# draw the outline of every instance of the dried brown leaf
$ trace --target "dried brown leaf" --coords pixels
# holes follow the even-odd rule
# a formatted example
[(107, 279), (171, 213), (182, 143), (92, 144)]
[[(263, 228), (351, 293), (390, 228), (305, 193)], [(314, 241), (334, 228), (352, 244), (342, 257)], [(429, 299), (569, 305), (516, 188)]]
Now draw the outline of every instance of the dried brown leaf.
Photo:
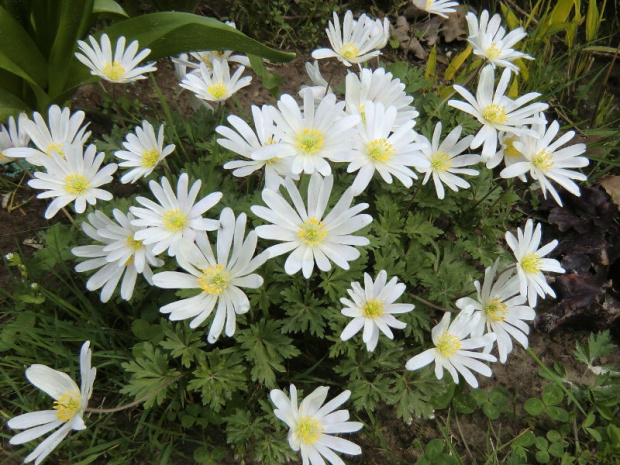
[(610, 175), (604, 177), (600, 179), (599, 183), (603, 187), (614, 203), (618, 206), (620, 206), (620, 176), (614, 176)]

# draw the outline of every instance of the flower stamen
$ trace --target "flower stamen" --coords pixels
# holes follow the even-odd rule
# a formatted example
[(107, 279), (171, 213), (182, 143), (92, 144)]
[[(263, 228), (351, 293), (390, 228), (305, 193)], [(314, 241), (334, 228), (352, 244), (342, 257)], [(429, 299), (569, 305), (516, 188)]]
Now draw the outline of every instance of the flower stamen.
[(58, 419), (64, 422), (71, 420), (73, 417), (81, 411), (81, 405), (82, 399), (80, 393), (77, 391), (71, 391), (62, 395), (59, 399), (54, 402), (53, 408), (57, 410), (56, 415)]
[(206, 293), (211, 294), (219, 295), (226, 290), (230, 282), (230, 274), (225, 269), (223, 265), (216, 264), (208, 267), (207, 269), (203, 270), (203, 274), (198, 279), (200, 288)]
[(446, 335), (441, 336), (436, 345), (437, 349), (444, 357), (448, 358), (456, 353), (462, 346), (459, 338), (458, 337), (448, 333), (444, 334)]
[(167, 210), (162, 216), (162, 221), (165, 228), (171, 231), (178, 231), (183, 229), (187, 227), (188, 222), (187, 215), (177, 209)]
[(302, 241), (311, 246), (315, 246), (319, 244), (324, 240), (327, 235), (323, 222), (319, 221), (314, 217), (311, 217), (303, 223), (302, 227), (298, 231), (298, 236)]
[(319, 422), (312, 417), (302, 417), (299, 421), (296, 427), (295, 432), (299, 438), (302, 443), (310, 445), (316, 443), (320, 435), (324, 428), (319, 425)]

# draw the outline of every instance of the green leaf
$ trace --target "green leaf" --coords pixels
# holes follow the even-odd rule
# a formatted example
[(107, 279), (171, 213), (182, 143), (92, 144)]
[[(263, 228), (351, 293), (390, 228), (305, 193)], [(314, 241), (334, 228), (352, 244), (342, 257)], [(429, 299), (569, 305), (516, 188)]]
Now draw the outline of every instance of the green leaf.
[(131, 328), (133, 334), (139, 339), (145, 341), (149, 341), (154, 344), (158, 344), (163, 338), (163, 332), (161, 326), (158, 324), (149, 324), (146, 320), (142, 319), (137, 319), (132, 323)]
[(565, 409), (558, 407), (551, 406), (546, 409), (548, 416), (557, 421), (563, 422), (567, 422), (569, 417), (568, 413)]
[(564, 394), (561, 388), (555, 384), (548, 384), (543, 390), (542, 395), (542, 399), (546, 406), (553, 406), (561, 403), (564, 398)]
[(597, 0), (588, 0), (588, 9), (586, 15), (586, 24), (585, 33), (586, 41), (591, 41), (595, 39), (598, 29), (600, 23), (600, 19), (597, 4)]
[(505, 407), (508, 403), (509, 399), (509, 395), (507, 391), (503, 388), (499, 387), (494, 387), (491, 391), (489, 397), (489, 401), (493, 404), (498, 407)]
[(512, 441), (511, 445), (516, 446), (524, 447), (528, 447), (534, 444), (536, 437), (534, 433), (530, 430), (529, 430), (517, 437)]
[(587, 347), (577, 341), (576, 344), (575, 357), (581, 362), (591, 367), (595, 361), (601, 357), (610, 354), (616, 346), (616, 345), (611, 342), (611, 335), (609, 330), (608, 330), (595, 334), (591, 333), (588, 339)]
[(453, 402), (453, 407), (456, 413), (464, 414), (468, 414), (473, 413), (476, 409), (478, 405), (475, 399), (469, 394), (460, 394), (455, 396)]
[(409, 213), (407, 219), (405, 226), (405, 232), (409, 237), (411, 239), (415, 240), (422, 245), (427, 245), (444, 232), (433, 225), (423, 213), (414, 213), (416, 214)]
[(129, 17), (129, 16), (121, 6), (116, 1), (112, 0), (95, 0), (92, 12), (95, 14), (116, 16)]
[(551, 443), (548, 449), (549, 454), (554, 457), (558, 458), (562, 457), (562, 456), (564, 452), (564, 447), (562, 441), (558, 441), (560, 442), (555, 442)]
[(590, 434), (595, 441), (600, 442), (602, 441), (602, 437), (600, 433), (595, 429), (593, 428), (586, 428), (585, 430)]
[(252, 419), (252, 415), (250, 411), (241, 409), (236, 409), (234, 414), (223, 418), (226, 423), (226, 439), (228, 444), (238, 445), (242, 445), (250, 442), (254, 439), (261, 436), (262, 431), (268, 428), (267, 422), (263, 419), (259, 417)]
[(540, 451), (536, 452), (535, 457), (537, 461), (538, 462), (544, 464), (549, 463), (550, 459), (549, 453), (545, 450), (546, 451)]
[(563, 440), (562, 439), (562, 435), (556, 430), (549, 430), (546, 435), (547, 439), (551, 442), (555, 442)]
[(297, 287), (292, 286), (284, 289), (281, 294), (284, 296), (286, 304), (284, 307), (288, 318), (283, 320), (282, 331), (286, 333), (297, 332), (310, 332), (310, 334), (318, 336), (322, 338), (325, 333), (324, 329), (326, 324), (325, 318), (326, 312), (324, 301), (320, 299), (316, 298), (316, 294), (309, 289), (302, 290)]
[(424, 454), (427, 459), (431, 460), (438, 458), (442, 453), (444, 449), (444, 441), (440, 439), (432, 439), (426, 446), (424, 450)]
[(540, 399), (534, 398), (530, 398), (525, 402), (524, 407), (525, 409), (530, 415), (535, 416), (542, 414), (545, 409), (545, 405)]
[(184, 323), (170, 324), (172, 323), (164, 323), (164, 333), (165, 339), (158, 344), (166, 350), (170, 351), (172, 357), (176, 358), (181, 357), (181, 362), (184, 367), (189, 368), (193, 362), (202, 363), (206, 358), (207, 354), (202, 348), (206, 346), (204, 340), (204, 336), (201, 332), (192, 330)]
[(484, 403), (483, 410), (484, 414), (490, 419), (495, 420), (499, 418), (501, 413), (499, 408), (493, 404), (489, 403), (485, 404)]
[(389, 390), (390, 380), (379, 373), (372, 381), (363, 378), (353, 380), (348, 386), (348, 388), (351, 392), (351, 400), (356, 410), (362, 410), (366, 408), (370, 410), (374, 410), (378, 402), (386, 399), (389, 395)]
[(470, 395), (475, 401), (478, 406), (480, 406), (486, 403), (487, 403), (487, 396), (485, 392), (481, 389), (473, 389), (470, 393)]

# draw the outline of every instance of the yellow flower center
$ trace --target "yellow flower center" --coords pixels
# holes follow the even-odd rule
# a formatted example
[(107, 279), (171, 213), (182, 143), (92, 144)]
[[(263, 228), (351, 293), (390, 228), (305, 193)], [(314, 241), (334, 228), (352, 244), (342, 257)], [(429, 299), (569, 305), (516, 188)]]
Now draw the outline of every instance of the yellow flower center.
[(496, 59), (501, 55), (501, 51), (497, 46), (495, 42), (494, 42), (485, 50), (485, 54), (490, 60), (494, 60)]
[(127, 237), (126, 242), (127, 244), (131, 249), (135, 251), (139, 250), (143, 248), (143, 241), (141, 240), (137, 240), (135, 239), (133, 234), (131, 234), (131, 235)]
[(277, 157), (273, 157), (273, 158), (268, 159), (265, 161), (267, 165), (279, 162), (280, 160), (281, 162), (281, 158)]
[(81, 411), (81, 405), (82, 399), (80, 393), (77, 391), (71, 391), (62, 395), (59, 399), (54, 402), (53, 408), (57, 410), (56, 415), (58, 419), (64, 422), (68, 421)]
[(430, 162), (432, 170), (437, 171), (446, 171), (450, 168), (451, 164), (451, 157), (449, 154), (442, 152), (436, 152), (431, 158)]
[(505, 106), (496, 103), (492, 103), (484, 108), (483, 112), (483, 116), (489, 123), (494, 124), (500, 124), (504, 123), (507, 119), (506, 114), (506, 110)]
[(553, 155), (549, 153), (546, 149), (539, 152), (533, 157), (532, 162), (535, 167), (544, 171), (546, 171), (550, 169), (554, 166), (554, 162)]
[(118, 63), (117, 61), (113, 61), (113, 63), (109, 63), (109, 62), (104, 65), (103, 71), (104, 75), (110, 79), (110, 80), (115, 81), (120, 79), (124, 77), (125, 73), (125, 68)]
[(172, 231), (178, 231), (183, 229), (187, 226), (188, 222), (187, 215), (183, 213), (177, 209), (169, 210), (163, 213), (162, 220), (165, 228)]
[(324, 141), (323, 133), (321, 131), (314, 129), (307, 128), (298, 132), (296, 138), (297, 146), (301, 151), (307, 155), (313, 154), (319, 150), (320, 150), (323, 145)]
[(540, 256), (534, 253), (531, 253), (524, 256), (521, 261), (521, 267), (526, 273), (531, 274), (535, 274), (539, 272), (541, 268), (541, 260)]
[(499, 322), (503, 322), (508, 314), (508, 306), (497, 297), (496, 297), (484, 306), (484, 311), (488, 320)]
[(462, 346), (462, 345), (458, 337), (448, 333), (447, 333), (441, 337), (437, 343), (436, 346), (441, 355), (448, 358), (456, 353)]
[(219, 58), (223, 58), (224, 56), (224, 52), (222, 51), (211, 51), (211, 53), (215, 56)]
[(302, 417), (299, 421), (296, 427), (295, 432), (299, 438), (302, 443), (310, 445), (316, 443), (320, 435), (324, 428), (320, 426), (319, 422), (312, 417)]
[(376, 299), (374, 299), (367, 302), (362, 308), (362, 312), (365, 317), (374, 319), (383, 315), (384, 303)]
[(365, 105), (361, 104), (357, 106), (359, 111), (363, 122), (366, 123)]
[(62, 149), (63, 147), (62, 143), (50, 143), (47, 148), (46, 152), (49, 157), (51, 157), (53, 153), (57, 153), (59, 155), (63, 158), (65, 158), (64, 153)]
[(367, 150), (369, 157), (375, 161), (380, 162), (386, 162), (394, 156), (395, 152), (393, 145), (384, 138), (376, 139), (370, 142), (367, 146)]
[(507, 157), (512, 158), (520, 158), (522, 154), (519, 150), (514, 147), (515, 138), (511, 138), (509, 139), (505, 139), (504, 142), (505, 147), (504, 148), (504, 152)]
[(230, 281), (230, 274), (226, 271), (222, 265), (210, 265), (207, 269), (203, 270), (203, 274), (198, 279), (201, 288), (205, 293), (219, 295), (227, 289)]
[(426, 9), (428, 10), (433, 4), (435, 0), (427, 0), (426, 3)]
[(350, 43), (345, 44), (340, 48), (340, 52), (339, 53), (344, 60), (350, 61), (353, 59), (357, 58), (359, 55), (359, 51), (358, 49), (353, 42), (348, 42)]
[(151, 151), (146, 151), (142, 153), (141, 158), (141, 162), (143, 167), (150, 168), (154, 167), (159, 161), (160, 154), (158, 150), (149, 150)]
[(216, 99), (222, 99), (227, 93), (227, 89), (226, 85), (222, 82), (215, 82), (208, 87), (208, 92)]
[(71, 194), (79, 195), (86, 191), (89, 187), (89, 183), (86, 177), (82, 175), (78, 174), (69, 174), (65, 179), (65, 190)]
[(8, 158), (0, 149), (0, 160), (6, 159)]
[(303, 223), (302, 227), (298, 231), (298, 236), (302, 241), (311, 246), (315, 246), (319, 244), (324, 240), (327, 235), (327, 232), (324, 227), (324, 223), (318, 220), (314, 217), (312, 217)]

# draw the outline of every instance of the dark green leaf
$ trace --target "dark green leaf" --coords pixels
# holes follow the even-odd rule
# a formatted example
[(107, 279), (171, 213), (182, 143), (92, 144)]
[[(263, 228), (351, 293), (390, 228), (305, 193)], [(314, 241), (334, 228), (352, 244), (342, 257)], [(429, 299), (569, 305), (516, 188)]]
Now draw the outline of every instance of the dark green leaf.
[(535, 398), (530, 398), (525, 402), (524, 407), (527, 412), (531, 415), (536, 416), (540, 415), (545, 410), (545, 406), (543, 402), (539, 399)]

